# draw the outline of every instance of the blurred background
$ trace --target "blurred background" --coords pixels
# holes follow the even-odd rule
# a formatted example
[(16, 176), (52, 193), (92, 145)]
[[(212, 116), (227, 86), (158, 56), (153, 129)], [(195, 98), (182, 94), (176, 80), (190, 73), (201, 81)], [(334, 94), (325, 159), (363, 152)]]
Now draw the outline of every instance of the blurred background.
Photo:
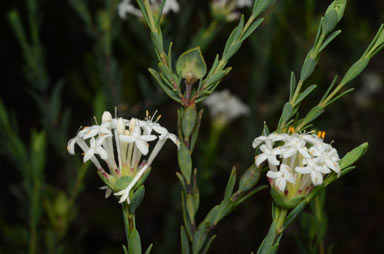
[[(27, 253), (32, 248), (38, 253), (122, 253), (121, 246), (125, 240), (121, 209), (114, 198), (105, 199), (103, 191), (98, 189), (102, 184), (93, 165), (83, 165), (80, 155), (72, 156), (66, 152), (67, 141), (75, 135), (79, 127), (94, 124), (93, 115), (99, 120), (104, 109), (113, 112), (116, 105), (119, 116), (144, 118), (146, 108), (152, 112), (157, 109), (163, 116), (159, 123), (176, 133), (177, 104), (166, 96), (146, 70), (157, 66), (148, 31), (143, 21), (130, 14), (123, 21), (117, 11), (118, 0), (69, 0), (65, 1), (31, 0), (2, 1), (0, 13), (1, 90), (0, 97), (0, 157), (2, 162), (0, 181), (0, 253)], [(250, 113), (237, 119), (218, 129), (209, 111), (205, 109), (200, 137), (195, 156), (200, 178), (201, 206), (197, 218), (202, 219), (210, 208), (221, 200), (230, 171), (234, 164), (241, 174), (253, 161), (252, 140), (261, 133), (264, 120), (271, 129), (277, 124), (283, 104), (288, 99), (290, 71), (298, 73), (305, 56), (312, 45), (320, 18), (331, 1), (299, 0), (276, 1), (264, 14), (265, 20), (261, 26), (245, 43), (228, 64), (234, 68), (218, 87), (218, 91), (228, 89), (250, 107)], [(325, 247), (333, 253), (377, 253), (384, 248), (384, 183), (383, 151), (384, 133), (384, 52), (373, 58), (366, 70), (351, 85), (357, 89), (333, 105), (315, 124), (327, 133), (325, 140), (338, 149), (340, 156), (365, 141), (371, 143), (368, 152), (349, 175), (328, 188), (325, 203), (328, 225), (324, 240)], [(146, 183), (146, 196), (137, 214), (137, 224), (144, 246), (154, 243), (153, 253), (179, 253), (179, 226), (181, 222), (180, 191), (175, 175), (177, 168), (177, 155), (173, 145), (166, 145), (154, 163), (152, 172)], [(318, 91), (303, 106), (303, 113), (322, 95), (336, 74), (343, 75), (365, 50), (384, 19), (384, 2), (380, 0), (349, 1), (343, 19), (338, 26), (343, 32), (325, 51), (314, 74), (306, 84), (318, 84)], [(222, 52), (225, 41), (237, 22), (228, 22), (213, 15), (207, 1), (180, 0), (180, 11), (163, 17), (163, 31), (166, 42), (174, 41), (174, 57), (193, 46), (200, 45), (209, 68), (216, 54)], [(248, 253), (255, 251), (266, 234), (271, 222), (269, 190), (257, 194), (217, 227), (218, 236), (212, 245), (210, 253)], [(309, 253), (304, 216), (284, 234), (279, 253)], [(245, 9), (238, 10), (247, 13), (251, 10)]]

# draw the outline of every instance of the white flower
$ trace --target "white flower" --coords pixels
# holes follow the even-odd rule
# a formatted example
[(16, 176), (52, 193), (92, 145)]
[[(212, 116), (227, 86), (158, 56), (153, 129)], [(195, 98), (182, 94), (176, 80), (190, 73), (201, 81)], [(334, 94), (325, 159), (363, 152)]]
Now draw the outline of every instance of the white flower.
[[(333, 171), (339, 176), (341, 172), (339, 164), (340, 159), (336, 150), (329, 144), (324, 143), (325, 132), (319, 132), (318, 136), (311, 133), (307, 134), (295, 134), (292, 126), (288, 134), (277, 134), (273, 133), (267, 136), (256, 137), (252, 144), (254, 148), (260, 147), (260, 153), (255, 157), (255, 163), (258, 168), (264, 161), (268, 161), (269, 170), (267, 176), (271, 179), (273, 179), (272, 184), (277, 187), (280, 191), (284, 192), (288, 183), (295, 186), (288, 187), (288, 192), (295, 192), (288, 195), (292, 197), (299, 193), (306, 193), (311, 190), (313, 186), (321, 185), (325, 176)], [(279, 164), (281, 169), (276, 169)]]
[(280, 169), (279, 171), (268, 171), (267, 173), (267, 177), (274, 179), (275, 183), (275, 184), (279, 189), (282, 192), (284, 192), (286, 187), (286, 182), (289, 182), (293, 184), (295, 183), (295, 179), (293, 175), (290, 171), (290, 169), (287, 165), (283, 164), (281, 164)]
[(235, 9), (240, 8), (248, 7), (252, 6), (252, 0), (212, 0), (211, 3), (211, 8), (213, 12), (213, 13), (216, 17), (223, 18), (227, 21), (232, 21), (237, 19), (240, 17), (240, 13)]
[(323, 181), (323, 174), (327, 174), (331, 172), (320, 160), (319, 158), (314, 158), (316, 159), (304, 159), (304, 164), (307, 166), (303, 167), (297, 167), (296, 166), (295, 171), (301, 174), (310, 174), (311, 176), (312, 183), (315, 185), (321, 185)]
[(253, 148), (256, 148), (261, 144), (267, 141), (273, 144), (274, 142), (281, 141), (285, 139), (287, 135), (285, 134), (281, 134), (273, 133), (267, 136), (260, 136), (254, 139), (253, 143), (252, 144)]
[(281, 147), (282, 153), (282, 157), (284, 158), (288, 158), (292, 156), (294, 156), (299, 152), (302, 156), (306, 158), (310, 158), (310, 155), (308, 154), (308, 150), (306, 146), (306, 143), (302, 135), (294, 134), (290, 135), (288, 135), (285, 141), (285, 144)]
[(141, 131), (140, 127), (136, 126), (133, 131), (134, 132), (128, 133), (131, 135), (120, 135), (119, 138), (122, 141), (128, 143), (134, 143), (143, 155), (145, 155), (148, 153), (149, 145), (147, 142), (148, 141), (152, 141), (158, 138), (154, 135), (141, 135)]
[(214, 119), (228, 123), (234, 119), (240, 117), (240, 116), (249, 114), (250, 110), (249, 107), (228, 91), (230, 90), (224, 90), (220, 92), (214, 92), (209, 96), (207, 98), (203, 103), (208, 106), (210, 113)]
[(252, 2), (254, 1), (250, 0), (237, 0), (237, 5), (239, 8), (248, 7), (252, 6)]
[[(157, 155), (163, 146), (167, 139), (171, 139), (179, 147), (179, 142), (177, 138), (174, 134), (169, 133), (167, 129), (161, 126), (157, 121), (153, 122), (153, 118), (146, 117), (145, 121), (133, 118), (129, 120), (121, 118), (113, 118), (109, 112), (104, 112), (102, 118), (102, 124), (86, 127), (79, 131), (76, 136), (68, 141), (67, 149), (70, 154), (74, 154), (76, 144), (80, 147), (84, 154), (83, 161), (85, 162), (89, 160), (96, 166), (101, 176), (105, 178), (104, 181), (107, 181), (109, 187), (105, 186), (101, 188), (106, 190), (106, 196), (110, 195), (110, 191), (117, 192), (113, 187), (119, 177), (125, 176), (129, 176), (133, 178), (132, 182), (123, 190), (114, 195), (121, 195), (120, 201), (123, 202), (128, 199), (129, 193), (145, 172), (150, 166)], [(157, 143), (153, 148), (148, 159), (144, 158), (149, 152), (150, 146), (148, 142), (152, 141), (158, 139)], [(100, 160), (105, 163), (109, 170), (109, 174), (104, 170)], [(156, 131), (151, 134), (152, 130)], [(118, 163), (115, 162), (117, 157)]]
[(262, 163), (266, 160), (268, 160), (268, 163), (271, 165), (278, 166), (280, 163), (276, 158), (277, 155), (281, 154), (281, 151), (277, 148), (273, 148), (272, 143), (267, 140), (264, 144), (260, 146), (260, 149), (262, 153), (257, 156), (256, 155), (256, 160), (255, 162), (257, 167), (259, 167), (261, 163)]
[(86, 162), (90, 159), (96, 154), (100, 155), (100, 157), (104, 160), (106, 160), (108, 157), (107, 153), (102, 146), (102, 145), (104, 141), (104, 137), (101, 137), (96, 140), (93, 138), (91, 138), (90, 143), (90, 148), (84, 155), (83, 160), (84, 164)]
[[(131, 2), (131, 0), (123, 0), (118, 6), (118, 11), (119, 15), (122, 19), (126, 19), (127, 14), (130, 14), (140, 18), (144, 17), (143, 16), (140, 10), (141, 9), (136, 8)], [(178, 2), (175, 0), (166, 0), (165, 5), (164, 5), (162, 14), (165, 15), (172, 11), (176, 13), (178, 12), (180, 7)], [(159, 10), (161, 2), (161, 0), (150, 0), (150, 3), (156, 12), (157, 11)]]

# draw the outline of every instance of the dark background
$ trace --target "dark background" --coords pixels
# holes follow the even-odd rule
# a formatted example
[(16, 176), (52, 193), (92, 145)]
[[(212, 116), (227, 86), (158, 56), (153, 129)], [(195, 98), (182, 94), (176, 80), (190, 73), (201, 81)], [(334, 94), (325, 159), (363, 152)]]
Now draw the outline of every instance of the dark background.
[[(313, 9), (306, 7), (305, 1), (287, 0), (275, 3), (265, 14), (265, 22), (230, 61), (233, 70), (217, 89), (227, 88), (250, 106), (252, 113), (233, 122), (226, 129), (218, 143), (214, 168), (199, 169), (201, 174), (209, 175), (202, 186), (201, 207), (196, 218), (201, 219), (210, 208), (221, 200), (229, 172), (235, 164), (241, 174), (253, 161), (252, 139), (260, 134), (264, 120), (271, 127), (276, 126), (282, 106), (288, 95), (289, 75), (291, 70), (298, 72), (307, 51), (311, 47), (319, 20), (330, 1), (313, 2)], [(384, 53), (380, 52), (370, 63), (364, 73), (351, 84), (356, 90), (333, 105), (315, 124), (327, 132), (326, 140), (333, 143), (341, 155), (366, 141), (370, 144), (368, 151), (352, 173), (328, 187), (326, 205), (329, 223), (325, 242), (326, 246), (334, 245), (333, 253), (379, 253), (384, 247), (384, 201), (383, 170), (384, 90), (383, 86)], [(97, 71), (93, 71), (92, 52), (97, 42), (85, 32), (84, 25), (67, 1), (43, 1), (38, 1), (41, 23), (40, 37), (44, 50), (45, 62), (51, 86), (43, 96), (48, 96), (58, 80), (63, 80), (62, 105), (71, 110), (69, 137), (74, 136), (79, 126), (92, 123), (92, 117), (95, 113), (93, 99), (98, 93)], [(132, 16), (123, 22), (117, 18), (115, 24), (120, 30), (113, 43), (113, 53), (123, 72), (122, 91), (118, 109), (124, 117), (143, 117), (146, 108), (159, 110), (163, 116), (160, 123), (175, 133), (177, 104), (166, 98), (146, 71), (146, 67), (156, 67), (147, 28)], [(176, 150), (168, 143), (155, 161), (151, 175), (146, 184), (146, 197), (137, 215), (137, 224), (144, 247), (154, 242), (153, 253), (178, 253), (180, 216), (179, 189), (175, 175), (177, 169)], [(123, 222), (119, 206), (114, 198), (104, 199), (104, 194), (98, 189), (102, 184), (92, 166), (85, 179), (85, 186), (77, 200), (77, 214), (65, 238), (74, 253), (121, 253), (121, 245), (124, 241)], [(307, 84), (318, 84), (318, 91), (303, 105), (303, 109), (309, 109), (326, 88), (335, 74), (342, 75), (362, 54), (384, 19), (384, 2), (379, 0), (349, 1), (344, 17), (338, 26), (343, 32), (322, 56), (317, 69)], [(23, 23), (27, 25), (25, 1), (4, 1), (0, 12), (1, 92), (0, 97), (7, 109), (14, 114), (21, 137), (28, 144), (31, 129), (43, 129), (40, 112), (30, 94), (24, 66), (23, 54), (6, 18), (10, 8), (17, 8), (22, 15)], [(271, 221), (270, 211), (271, 201), (268, 191), (263, 191), (251, 199), (217, 227), (217, 237), (209, 253), (249, 253), (256, 250), (266, 233)], [(181, 8), (189, 8), (193, 11), (187, 27), (183, 28), (177, 15), (171, 14), (164, 23), (166, 39), (175, 41), (175, 56), (181, 53), (201, 25), (209, 22), (210, 14), (206, 1), (183, 1)], [(0, 181), (2, 188), (0, 195), (1, 228), (7, 225), (27, 226), (20, 218), (20, 205), (9, 190), (15, 186), (22, 188), (21, 177), (4, 149), (0, 148), (2, 165)], [(65, 189), (65, 173), (60, 170), (61, 160), (50, 143), (47, 149), (46, 183)], [(203, 52), (209, 67), (216, 53), (221, 52), (234, 23), (228, 23)], [(301, 228), (295, 223), (284, 235), (279, 253), (300, 253), (295, 240)], [(7, 230), (1, 230), (0, 253), (23, 253), (23, 242), (15, 249), (8, 241)], [(209, 137), (210, 118), (207, 110), (202, 128), (200, 145), (195, 155), (197, 162)], [(370, 89), (367, 74), (376, 76), (380, 83), (377, 89)], [(103, 1), (88, 1), (93, 13), (103, 7)], [(150, 96), (141, 87), (140, 76), (149, 81)], [(106, 105), (111, 112), (116, 101), (107, 100)]]

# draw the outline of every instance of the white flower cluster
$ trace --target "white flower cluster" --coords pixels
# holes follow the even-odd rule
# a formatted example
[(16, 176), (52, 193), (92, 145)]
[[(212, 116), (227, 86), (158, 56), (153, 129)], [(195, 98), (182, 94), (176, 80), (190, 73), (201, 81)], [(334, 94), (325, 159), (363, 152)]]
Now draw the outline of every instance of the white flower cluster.
[[(314, 185), (321, 185), (323, 181), (323, 177), (333, 171), (340, 175), (340, 168), (339, 163), (340, 159), (336, 150), (329, 144), (325, 144), (323, 140), (325, 133), (320, 131), (317, 136), (311, 133), (305, 134), (298, 134), (294, 133), (288, 134), (279, 134), (273, 133), (267, 136), (260, 136), (253, 141), (253, 148), (259, 147), (261, 153), (256, 156), (255, 161), (257, 167), (267, 160), (269, 168), (267, 175), (271, 184), (277, 188), (282, 192), (286, 192), (292, 195), (299, 193), (304, 193), (311, 190)], [(291, 127), (290, 131), (295, 131)]]
[[(75, 147), (76, 143), (84, 152), (83, 161), (85, 164), (90, 159), (104, 177), (106, 182), (113, 186), (119, 177), (128, 176), (133, 178), (129, 185), (124, 189), (113, 194), (121, 197), (119, 202), (123, 202), (126, 200), (130, 203), (129, 196), (129, 192), (140, 179), (151, 164), (165, 143), (167, 139), (172, 140), (179, 147), (179, 142), (176, 136), (168, 132), (169, 131), (158, 123), (159, 117), (153, 122), (154, 116), (150, 117), (148, 111), (145, 120), (141, 120), (133, 118), (129, 120), (121, 118), (112, 118), (112, 115), (107, 111), (102, 114), (102, 121), (101, 126), (97, 124), (89, 127), (85, 127), (80, 130), (75, 137), (68, 141), (67, 151), (71, 154), (75, 154)], [(149, 142), (157, 140), (156, 144), (149, 154)], [(102, 189), (106, 189), (106, 196), (107, 198), (113, 191), (105, 185)], [(109, 170), (109, 174), (105, 171), (99, 159), (105, 162)], [(150, 154), (147, 160), (141, 158)], [(117, 155), (117, 163), (115, 158)]]
[(214, 92), (209, 96), (207, 98), (203, 103), (208, 106), (210, 113), (213, 118), (223, 121), (227, 123), (240, 116), (249, 114), (250, 110), (248, 106), (241, 101), (236, 97), (230, 93), (227, 89), (220, 92)]
[(252, 6), (253, 2), (252, 0), (212, 0), (211, 3), (212, 10), (216, 13), (223, 15), (227, 21), (232, 21), (237, 19), (240, 17), (240, 13), (236, 11), (234, 11), (238, 8), (243, 8)]
[[(118, 9), (119, 15), (122, 19), (125, 19), (127, 14), (131, 14), (138, 17), (143, 17), (141, 11), (131, 3), (131, 0), (124, 0), (118, 5)], [(162, 14), (164, 15), (170, 13), (168, 12), (172, 11), (176, 13), (178, 12), (180, 7), (178, 2), (175, 0), (166, 0), (163, 10)], [(158, 10), (160, 8), (161, 0), (150, 0), (151, 5), (156, 9)]]

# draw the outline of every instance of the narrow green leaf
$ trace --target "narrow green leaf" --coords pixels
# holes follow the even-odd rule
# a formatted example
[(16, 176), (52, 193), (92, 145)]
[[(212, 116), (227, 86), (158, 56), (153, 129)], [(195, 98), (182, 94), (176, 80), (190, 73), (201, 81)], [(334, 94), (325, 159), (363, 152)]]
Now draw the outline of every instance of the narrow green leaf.
[(285, 123), (291, 118), (293, 109), (292, 105), (288, 102), (284, 105), (283, 109), (282, 114), (280, 118), (278, 126), (281, 127), (282, 127), (281, 124), (284, 123)]
[(153, 244), (151, 243), (148, 247), (145, 252), (145, 254), (150, 254), (151, 250), (152, 250)]
[(193, 153), (199, 133), (201, 122), (204, 110), (202, 109), (201, 109), (198, 114), (197, 118), (197, 122), (191, 136), (191, 140), (190, 149), (191, 153)]
[(324, 17), (324, 19), (322, 25), (322, 30), (323, 34), (327, 34), (331, 32), (336, 26), (338, 22), (338, 15), (336, 11), (334, 10), (329, 10), (331, 11), (327, 11)]
[(312, 85), (310, 86), (303, 92), (299, 94), (298, 98), (295, 103), (295, 107), (297, 105), (307, 97), (313, 90), (317, 88), (317, 85)]
[(239, 187), (239, 191), (244, 193), (245, 192), (246, 192), (253, 188), (258, 182), (260, 178), (262, 170), (261, 168), (257, 168), (254, 162), (246, 171), (245, 171), (240, 180)]
[(214, 221), (214, 225), (217, 225), (219, 221), (220, 221), (230, 213), (232, 212), (235, 207), (235, 203), (231, 200), (230, 199), (228, 200), (223, 200), (219, 206), (218, 211), (216, 215), (216, 217)]
[(368, 143), (366, 142), (355, 148), (349, 152), (343, 157), (339, 163), (341, 170), (342, 170), (352, 165), (361, 158), (363, 157), (366, 152), (368, 148)]
[(182, 143), (181, 142), (178, 152), (178, 161), (181, 172), (189, 185), (190, 181), (191, 183), (192, 165), (192, 159), (189, 151), (187, 147)]
[(130, 206), (130, 212), (131, 214), (135, 214), (143, 199), (145, 194), (145, 189), (144, 185), (141, 185), (135, 192), (133, 195)]
[(324, 50), (324, 48), (328, 46), (328, 44), (332, 42), (342, 31), (340, 30), (336, 30), (338, 31), (334, 31), (323, 43), (320, 48), (318, 52), (322, 52), (320, 51)]
[(190, 105), (185, 109), (185, 111), (182, 120), (182, 125), (183, 133), (185, 138), (189, 138), (195, 128), (197, 120), (197, 114), (196, 105), (194, 104)]
[(303, 120), (304, 121), (300, 124), (304, 126), (318, 118), (325, 110), (320, 106), (315, 106), (317, 107), (313, 107), (308, 113)]
[(211, 245), (216, 237), (216, 235), (213, 235), (208, 241), (201, 253), (204, 254), (208, 253), (208, 251)]
[(252, 16), (256, 17), (258, 16), (271, 5), (272, 1), (273, 0), (255, 0), (252, 11)]
[(305, 200), (301, 202), (288, 214), (288, 215), (285, 220), (283, 226), (284, 231), (297, 217), (304, 209), (306, 205), (306, 201)]
[(321, 101), (322, 103), (329, 94), (332, 89), (335, 85), (338, 78), (338, 74), (337, 76), (336, 74), (332, 81), (326, 92), (324, 94), (321, 100), (320, 99), (320, 103)]
[(242, 42), (250, 36), (260, 25), (264, 20), (264, 18), (260, 18), (256, 20), (248, 27), (248, 28), (246, 32), (244, 33), (240, 39), (241, 43)]
[(291, 72), (290, 85), (290, 90), (289, 99), (291, 102), (296, 86), (296, 82), (295, 73), (293, 72)]
[(362, 58), (360, 59), (352, 65), (345, 75), (340, 83), (342, 84), (346, 84), (348, 83), (359, 75), (367, 66), (369, 62), (369, 58)]
[(140, 254), (142, 253), (140, 236), (137, 230), (136, 229), (132, 229), (134, 230), (128, 233), (129, 236), (128, 251), (129, 254)]
[(318, 59), (310, 57), (307, 57), (304, 62), (301, 70), (300, 79), (301, 81), (305, 81), (313, 72), (318, 62)]
[(260, 246), (257, 252), (257, 254), (269, 254), (274, 242), (276, 235), (276, 226), (275, 222), (272, 222), (272, 223), (266, 237), (265, 237)]
[(189, 241), (185, 230), (183, 226), (181, 226), (181, 230), (180, 234), (181, 240), (181, 253), (184, 254), (189, 254), (190, 252)]
[(153, 69), (149, 68), (148, 70), (155, 79), (160, 86), (169, 97), (179, 103), (181, 103), (181, 99), (179, 97), (177, 93), (176, 93), (172, 90), (165, 84), (163, 82), (158, 72), (157, 72)]
[(355, 89), (353, 88), (351, 88), (343, 92), (328, 102), (325, 106), (328, 106), (336, 101), (345, 95), (354, 91)]
[(229, 199), (232, 195), (236, 182), (236, 167), (233, 167), (229, 178), (227, 184), (224, 196), (224, 200)]

